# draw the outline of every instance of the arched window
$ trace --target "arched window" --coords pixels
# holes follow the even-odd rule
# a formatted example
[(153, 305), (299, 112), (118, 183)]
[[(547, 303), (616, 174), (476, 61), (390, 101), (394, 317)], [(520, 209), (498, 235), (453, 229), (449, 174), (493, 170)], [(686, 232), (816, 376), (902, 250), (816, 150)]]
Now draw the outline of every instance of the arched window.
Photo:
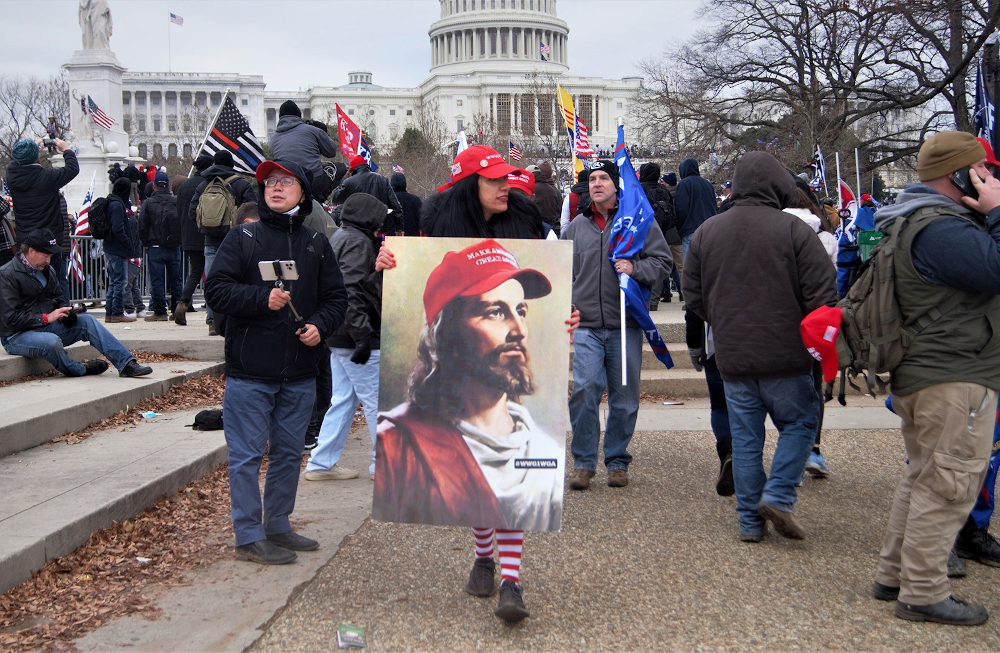
[(153, 154), (154, 158), (162, 158), (163, 154), (162, 153), (162, 144), (156, 143), (153, 147)]
[(177, 157), (178, 151), (177, 145), (173, 143), (168, 145), (168, 157), (172, 158)]
[(183, 154), (185, 158), (192, 158), (193, 150), (192, 144), (188, 143), (183, 145)]
[(138, 146), (139, 157), (146, 159), (148, 151), (146, 143), (140, 143)]

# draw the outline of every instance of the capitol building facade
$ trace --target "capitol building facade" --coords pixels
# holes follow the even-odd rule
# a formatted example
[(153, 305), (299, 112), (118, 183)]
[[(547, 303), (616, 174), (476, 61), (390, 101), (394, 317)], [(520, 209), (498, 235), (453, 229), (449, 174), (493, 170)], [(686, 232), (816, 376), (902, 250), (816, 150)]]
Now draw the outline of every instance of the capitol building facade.
[(350, 71), (346, 85), (316, 86), (304, 91), (287, 92), (267, 90), (264, 78), (258, 75), (193, 73), (125, 72), (122, 77), (122, 126), (142, 158), (195, 155), (227, 91), (262, 143), (267, 141), (278, 123), (278, 107), (286, 100), (296, 101), (305, 117), (335, 125), (335, 104), (339, 104), (366, 133), (370, 143), (378, 149), (390, 148), (410, 125), (418, 127), (429, 111), (453, 140), (461, 129), (473, 134), (481, 127), (522, 147), (548, 149), (564, 131), (555, 96), (555, 83), (573, 96), (577, 112), (589, 129), (591, 146), (613, 147), (618, 119), (625, 116), (642, 80), (638, 76), (614, 80), (569, 74), (569, 25), (557, 16), (557, 0), (440, 0), (441, 18), (429, 27), (429, 77), (413, 89), (378, 86), (369, 70)]

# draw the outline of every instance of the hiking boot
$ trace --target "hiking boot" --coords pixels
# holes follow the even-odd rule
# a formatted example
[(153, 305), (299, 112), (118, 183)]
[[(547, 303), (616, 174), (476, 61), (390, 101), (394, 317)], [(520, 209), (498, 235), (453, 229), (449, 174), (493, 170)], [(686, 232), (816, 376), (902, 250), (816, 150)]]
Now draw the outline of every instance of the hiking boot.
[(727, 456), (721, 461), (719, 474), (717, 479), (716, 488), (717, 494), (725, 497), (734, 495), (735, 491), (732, 467), (732, 456)]
[(768, 532), (767, 522), (765, 522), (761, 530), (761, 531), (753, 533), (740, 531), (739, 540), (745, 542), (756, 543), (761, 541)]
[(626, 487), (629, 482), (628, 472), (627, 469), (620, 469), (616, 468), (608, 471), (608, 478), (607, 485), (610, 487)]
[(105, 322), (108, 323), (135, 322), (136, 320), (135, 316), (123, 315), (112, 315), (105, 317)]
[(306, 471), (305, 476), (306, 480), (313, 481), (344, 480), (356, 479), (360, 473), (356, 470), (345, 468), (341, 468), (335, 464), (331, 468), (323, 470)]
[(873, 589), (872, 594), (875, 599), (882, 601), (894, 601), (898, 600), (898, 596), (900, 591), (900, 587), (895, 587), (884, 585), (876, 581), (873, 585)]
[(524, 603), (522, 598), (520, 585), (509, 580), (503, 580), (500, 586), (500, 593), (498, 601), (498, 606), (494, 614), (498, 617), (509, 623), (516, 623), (529, 616), (530, 614)]
[(96, 359), (94, 360), (89, 360), (84, 363), (85, 371), (86, 369), (85, 375), (99, 375), (104, 373), (110, 367), (107, 361), (100, 359)]
[(168, 321), (168, 313), (155, 313), (147, 316), (143, 320), (149, 322), (160, 321)]
[(188, 311), (188, 307), (186, 302), (181, 301), (176, 305), (173, 315), (173, 319), (176, 325), (187, 326), (186, 315)]
[(956, 540), (953, 551), (959, 558), (970, 559), (985, 565), (993, 567), (1000, 567), (1000, 545), (988, 531), (988, 527), (983, 529), (963, 527)]
[(948, 578), (961, 578), (967, 576), (967, 568), (965, 562), (957, 556), (955, 548), (949, 554), (947, 566), (947, 574)]
[(895, 616), (905, 620), (923, 622), (930, 622), (954, 625), (970, 626), (979, 625), (987, 621), (988, 615), (986, 608), (978, 604), (958, 599), (952, 595), (939, 602), (929, 605), (916, 605), (899, 602), (895, 608)]
[(261, 540), (247, 545), (235, 547), (235, 559), (249, 561), (265, 565), (275, 565), (288, 564), (296, 560), (297, 556), (295, 552), (282, 548), (267, 540)]
[(822, 453), (811, 452), (805, 466), (805, 471), (809, 473), (812, 476), (818, 478), (824, 478), (829, 475), (829, 471)]
[(267, 541), (287, 550), (294, 551), (312, 551), (318, 549), (319, 545), (318, 541), (302, 536), (292, 531), (279, 534), (270, 534), (265, 537)]
[(582, 469), (578, 468), (574, 470), (569, 483), (569, 487), (573, 490), (584, 490), (588, 488), (591, 480), (595, 474), (595, 470)]
[(495, 570), (496, 564), (492, 557), (477, 557), (470, 572), (469, 579), (465, 589), (468, 594), (479, 597), (487, 597), (492, 595), (495, 591)]
[(151, 367), (141, 365), (133, 359), (120, 371), (120, 377), (137, 377), (150, 374), (153, 371)]
[(792, 512), (782, 510), (772, 504), (762, 503), (758, 507), (758, 512), (760, 516), (770, 521), (778, 534), (790, 539), (804, 539), (805, 533)]

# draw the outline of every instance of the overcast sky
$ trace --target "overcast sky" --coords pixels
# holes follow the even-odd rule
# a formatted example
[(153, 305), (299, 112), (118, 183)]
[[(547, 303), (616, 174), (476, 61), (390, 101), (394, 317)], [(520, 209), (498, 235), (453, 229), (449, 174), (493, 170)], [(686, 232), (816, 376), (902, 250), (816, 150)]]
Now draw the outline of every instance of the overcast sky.
[[(263, 75), (269, 91), (296, 90), (316, 86), (337, 86), (347, 83), (348, 70), (364, 69), (373, 71), (373, 82), (384, 86), (415, 87), (427, 77), (430, 64), (429, 25), (441, 17), (438, 0), (109, 0), (114, 27), (110, 46), (124, 66), (137, 73), (168, 70), (168, 14), (172, 12), (184, 18), (184, 26), (169, 25), (171, 65), (174, 72), (220, 72)], [(699, 0), (558, 0), (558, 16), (569, 24), (570, 73), (615, 78), (638, 74), (637, 62), (660, 54), (666, 46), (691, 36), (698, 26), (694, 20)], [(7, 0), (0, 2), (3, 18), (3, 47), (0, 53), (0, 74), (52, 75), (82, 46), (77, 15), (78, 0)]]

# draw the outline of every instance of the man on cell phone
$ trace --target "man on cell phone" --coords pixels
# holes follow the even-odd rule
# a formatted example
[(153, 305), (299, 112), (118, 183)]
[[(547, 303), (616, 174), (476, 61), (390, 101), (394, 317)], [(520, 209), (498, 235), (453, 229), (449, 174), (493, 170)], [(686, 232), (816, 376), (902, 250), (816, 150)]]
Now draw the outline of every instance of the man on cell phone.
[[(259, 221), (232, 228), (219, 247), (204, 290), (210, 309), (227, 316), (225, 328), (226, 387), (223, 406), (237, 559), (266, 564), (285, 564), (296, 560), (296, 551), (315, 551), (320, 543), (294, 532), (288, 518), (294, 507), (305, 435), (315, 399), (317, 367), (328, 351), (319, 345), (343, 323), (348, 298), (339, 267), (327, 237), (302, 225), (313, 206), (309, 178), (298, 164), (288, 161), (265, 161), (257, 168)], [(258, 479), (263, 456), (268, 447), (268, 465), (262, 505)], [(273, 261), (294, 261), (294, 265), (279, 264), (276, 270)], [(279, 270), (283, 288), (276, 285)]]
[(897, 241), (893, 259), (896, 295), (904, 325), (916, 332), (891, 376), (894, 410), (901, 418), (908, 465), (894, 497), (873, 590), (875, 599), (897, 602), (894, 613), (901, 619), (973, 626), (988, 620), (984, 606), (954, 598), (946, 572), (949, 554), (983, 483), (991, 450), (1000, 378), (1000, 340), (994, 331), (1000, 322), (1000, 182), (987, 170), (987, 152), (970, 133), (947, 131), (930, 136), (919, 149), (917, 170), (921, 183), (908, 185), (893, 204), (876, 212), (876, 228)]

